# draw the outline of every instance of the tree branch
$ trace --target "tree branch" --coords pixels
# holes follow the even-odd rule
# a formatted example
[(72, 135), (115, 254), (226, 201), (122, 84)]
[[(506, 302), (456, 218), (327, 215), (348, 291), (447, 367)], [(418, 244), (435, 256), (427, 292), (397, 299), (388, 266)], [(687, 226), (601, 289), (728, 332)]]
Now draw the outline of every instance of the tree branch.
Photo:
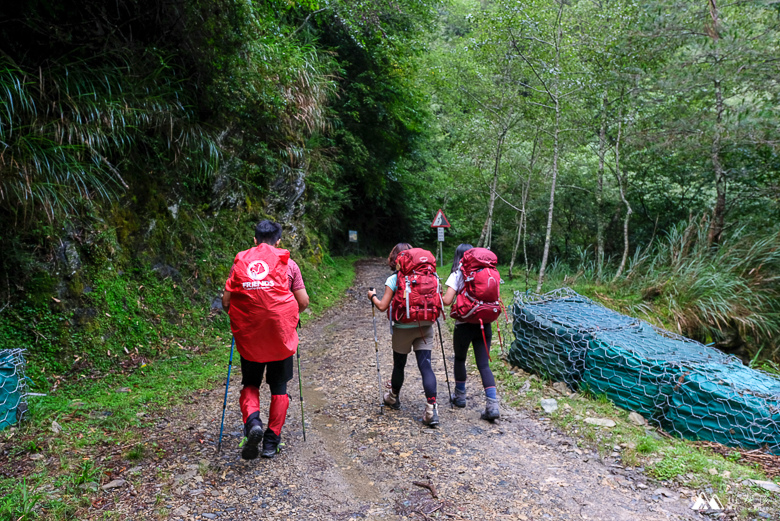
[(308, 22), (312, 15), (317, 14), (324, 11), (328, 9), (328, 7), (326, 7), (312, 12), (308, 14), (300, 26), (287, 37), (291, 38), (301, 30), (303, 29), (303, 28)]

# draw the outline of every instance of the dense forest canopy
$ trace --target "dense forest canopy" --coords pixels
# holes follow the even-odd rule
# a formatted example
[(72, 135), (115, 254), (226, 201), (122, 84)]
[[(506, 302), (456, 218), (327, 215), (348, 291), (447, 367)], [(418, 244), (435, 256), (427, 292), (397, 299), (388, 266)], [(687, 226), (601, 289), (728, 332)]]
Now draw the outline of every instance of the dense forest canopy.
[[(330, 0), (245, 2), (226, 0), (55, 1), (5, 2), (0, 10), (0, 272), (5, 320), (28, 321), (59, 312), (71, 325), (54, 328), (51, 351), (91, 349), (74, 341), (75, 326), (88, 328), (95, 311), (89, 292), (109, 273), (181, 273), (198, 281), (197, 298), (206, 303), (218, 291), (226, 260), (207, 253), (219, 249), (228, 261), (252, 222), (266, 215), (284, 222), (287, 244), (316, 265), (328, 251), (344, 252), (348, 229), (358, 230), (362, 248), (379, 253), (400, 239), (432, 247), (436, 238), (428, 226), (437, 208), (444, 209), (453, 226), (448, 239), (492, 247), (514, 275), (531, 273), (530, 289), (540, 288), (546, 276), (560, 272), (641, 296), (631, 311), (661, 314), (682, 333), (745, 356), (778, 359), (780, 346), (772, 333), (780, 328), (780, 160), (778, 156), (780, 4), (769, 1), (726, 3), (707, 1)], [(8, 343), (36, 337), (29, 332), (2, 336)]]

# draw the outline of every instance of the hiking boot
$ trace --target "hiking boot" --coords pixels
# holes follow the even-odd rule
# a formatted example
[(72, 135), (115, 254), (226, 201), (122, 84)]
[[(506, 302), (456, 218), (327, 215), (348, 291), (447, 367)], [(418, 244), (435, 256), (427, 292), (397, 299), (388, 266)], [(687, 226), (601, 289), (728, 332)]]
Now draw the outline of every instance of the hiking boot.
[(257, 459), (259, 451), (258, 446), (263, 438), (263, 425), (258, 416), (249, 418), (245, 426), (245, 431), (246, 441), (243, 447), (241, 454), (242, 459), (247, 460)]
[(464, 408), (466, 405), (466, 390), (461, 391), (456, 388), (455, 392), (451, 396), (451, 401), (453, 405), (460, 408)]
[(279, 451), (279, 445), (281, 441), (281, 436), (276, 434), (270, 429), (266, 429), (265, 434), (263, 438), (263, 446), (261, 454), (262, 458), (273, 458)]
[(437, 405), (428, 403), (426, 406), (422, 420), (423, 424), (430, 427), (434, 427), (438, 425), (439, 421)]
[(489, 421), (493, 421), (500, 418), (500, 414), (498, 404), (498, 399), (486, 397), (486, 404), (485, 411), (481, 415), (481, 419)]
[(398, 394), (394, 393), (392, 389), (388, 389), (384, 394), (383, 399), (384, 403), (389, 407), (396, 410), (400, 409), (400, 400)]

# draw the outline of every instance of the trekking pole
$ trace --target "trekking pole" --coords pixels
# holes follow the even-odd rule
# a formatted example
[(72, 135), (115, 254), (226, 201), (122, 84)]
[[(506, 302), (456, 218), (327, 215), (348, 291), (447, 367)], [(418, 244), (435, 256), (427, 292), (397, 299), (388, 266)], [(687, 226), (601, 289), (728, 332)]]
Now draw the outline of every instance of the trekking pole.
[(445, 352), (444, 350), (443, 339), (441, 331), (440, 321), (437, 319), (436, 321), (438, 329), (440, 340), (442, 352), (442, 360), (444, 365), (445, 373), (449, 396), (448, 396), (450, 404), (451, 404), (451, 408), (454, 408), (454, 405), (452, 401), (452, 396), (449, 378), (447, 369)]
[(298, 373), (299, 384), (300, 400), (302, 420), (303, 437), (304, 443), (306, 440), (305, 422), (304, 407), (304, 401), (302, 387), (301, 367), (300, 362), (300, 347), (296, 352), (297, 357)]
[(500, 325), (499, 324), (497, 320), (496, 322), (496, 326), (499, 339), (500, 343), (501, 354), (501, 358), (503, 361), (506, 357), (506, 353), (504, 347), (503, 339), (501, 333)]
[[(382, 394), (382, 383), (380, 369), (378, 349), (378, 343), (376, 323), (375, 312), (376, 308), (372, 298), (371, 300), (372, 306), (372, 312), (373, 328), (375, 348), (376, 362), (378, 381), (379, 400), (380, 406), (380, 415), (383, 415), (384, 406), (385, 406)], [(373, 286), (370, 290), (374, 290)]]
[(229, 360), (228, 370), (225, 393), (224, 398), (222, 416), (218, 445), (217, 453), (221, 452), (221, 442), (223, 434), (224, 421), (225, 415), (228, 392), (230, 376), (232, 365), (233, 351), (235, 343), (235, 339), (233, 336), (231, 344), (231, 348)]

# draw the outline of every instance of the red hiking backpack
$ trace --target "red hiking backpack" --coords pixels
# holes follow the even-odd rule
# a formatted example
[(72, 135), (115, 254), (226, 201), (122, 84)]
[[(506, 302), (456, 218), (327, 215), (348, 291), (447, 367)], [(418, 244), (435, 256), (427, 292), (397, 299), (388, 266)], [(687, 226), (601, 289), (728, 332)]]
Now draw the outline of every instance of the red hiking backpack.
[(408, 323), (414, 323), (422, 321), (436, 321), (444, 307), (441, 299), (439, 279), (436, 270), (436, 260), (431, 252), (420, 248), (412, 248), (399, 253), (397, 257), (397, 288), (394, 294), (389, 311), (390, 318), (393, 322)]
[(239, 352), (245, 359), (260, 363), (282, 360), (296, 353), (298, 342), (296, 327), (299, 316), (298, 305), (291, 290), (288, 275), (289, 251), (262, 244), (238, 253), (235, 258), (232, 270), (225, 286), (226, 290), (231, 292), (229, 313), (231, 329)]
[(469, 323), (480, 323), (487, 324), (496, 320), (501, 314), (502, 304), (500, 300), (500, 287), (501, 277), (496, 268), (497, 258), (493, 252), (485, 248), (472, 248), (464, 253), (459, 267), (464, 281), (464, 289), (458, 293), (451, 309), (451, 317)]

